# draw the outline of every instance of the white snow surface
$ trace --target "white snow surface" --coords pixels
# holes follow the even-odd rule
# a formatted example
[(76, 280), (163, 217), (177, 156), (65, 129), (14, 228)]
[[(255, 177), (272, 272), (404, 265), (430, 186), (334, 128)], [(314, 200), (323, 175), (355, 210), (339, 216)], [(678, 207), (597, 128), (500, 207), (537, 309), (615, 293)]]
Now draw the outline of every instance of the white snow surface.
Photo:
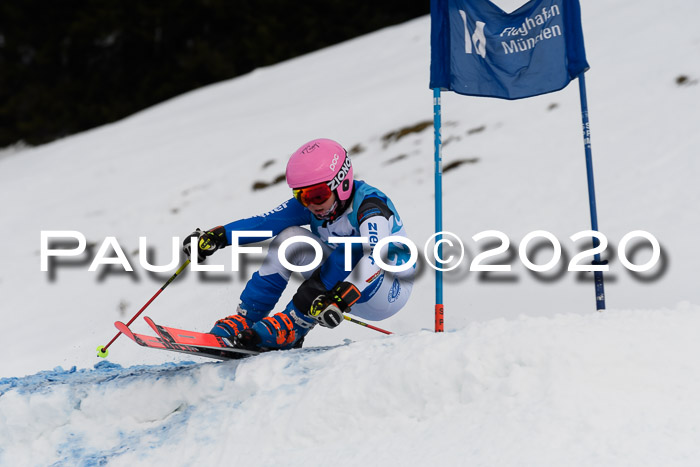
[(5, 465), (125, 465), (446, 465), (552, 466), (571, 465), (697, 465), (700, 376), (688, 355), (697, 355), (700, 349), (696, 331), (700, 323), (699, 307), (680, 306), (672, 310), (635, 311), (490, 320), (438, 335), (429, 331), (364, 341), (317, 351), (312, 349), (268, 354), (239, 362), (186, 364), (123, 368), (103, 362), (91, 371), (49, 371), (25, 378), (0, 380), (0, 437), (4, 442), (0, 461)]
[[(581, 6), (589, 69), (587, 79), (599, 228), (609, 238), (610, 271), (605, 274), (608, 311), (596, 313), (591, 278), (572, 272), (531, 273), (519, 260), (516, 246), (531, 230), (550, 230), (563, 245), (563, 267), (584, 245), (568, 238), (590, 226), (577, 82), (557, 93), (514, 102), (443, 94), (443, 163), (471, 160), (444, 174), (444, 229), (458, 234), (468, 247), (466, 265), (445, 275), (446, 333), (432, 334), (434, 297), (432, 272), (424, 265), (406, 309), (378, 325), (396, 333), (387, 337), (347, 322), (335, 330), (314, 329), (302, 350), (267, 354), (237, 362), (217, 362), (139, 347), (122, 336), (111, 346), (108, 360), (97, 359), (95, 349), (115, 336), (114, 320), (128, 321), (173, 273), (149, 274), (139, 265), (139, 236), (147, 236), (157, 265), (170, 262), (172, 237), (267, 211), (291, 196), (285, 182), (252, 191), (254, 181), (270, 182), (283, 172), (288, 155), (305, 141), (322, 136), (364, 149), (352, 157), (356, 176), (380, 188), (394, 200), (410, 236), (420, 249), (433, 232), (433, 136), (431, 126), (393, 141), (383, 135), (432, 119), (432, 93), (429, 89), (429, 17), (421, 18), (182, 95), (118, 122), (32, 149), (19, 144), (0, 152), (0, 317), (0, 465), (189, 465), (219, 462), (235, 465), (697, 465), (700, 454), (700, 364), (700, 289), (697, 285), (700, 119), (700, 31), (696, 26), (700, 3), (683, 1), (588, 0)], [(228, 268), (209, 283), (190, 271), (172, 283), (145, 312), (161, 324), (202, 331), (234, 311), (243, 285), (260, 261), (252, 259), (242, 272), (230, 272), (230, 256), (222, 253), (211, 262)], [(93, 257), (61, 258), (52, 273), (40, 271), (40, 231), (77, 230), (85, 234), (94, 254), (107, 236), (117, 238), (135, 272), (104, 267), (88, 272)], [(616, 246), (625, 234), (637, 229), (651, 232), (662, 245), (662, 261), (648, 273), (633, 274), (619, 262)], [(471, 236), (493, 228), (509, 235), (514, 254), (494, 258), (514, 268), (485, 278), (467, 270), (471, 259), (485, 247)], [(632, 262), (642, 265), (652, 255), (646, 243), (628, 246)], [(535, 263), (546, 263), (552, 252), (547, 247), (532, 256)], [(136, 332), (151, 333), (141, 318), (132, 327)], [(518, 1), (497, 3), (514, 9)]]

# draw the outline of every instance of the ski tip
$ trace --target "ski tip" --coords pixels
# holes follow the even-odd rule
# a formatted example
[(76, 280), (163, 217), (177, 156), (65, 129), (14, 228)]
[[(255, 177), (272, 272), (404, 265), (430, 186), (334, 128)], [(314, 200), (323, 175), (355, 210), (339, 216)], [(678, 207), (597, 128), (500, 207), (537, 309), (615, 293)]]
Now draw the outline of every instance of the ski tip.
[(107, 357), (109, 353), (108, 349), (105, 349), (104, 346), (101, 345), (97, 347), (97, 356), (101, 358), (105, 358)]

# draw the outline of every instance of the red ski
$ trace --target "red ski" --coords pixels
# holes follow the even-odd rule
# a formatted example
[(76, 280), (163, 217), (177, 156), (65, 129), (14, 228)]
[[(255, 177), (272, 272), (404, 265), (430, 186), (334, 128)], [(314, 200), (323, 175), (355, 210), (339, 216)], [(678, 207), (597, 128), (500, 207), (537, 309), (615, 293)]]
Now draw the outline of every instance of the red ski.
[(162, 340), (176, 345), (193, 346), (202, 349), (207, 349), (224, 351), (247, 355), (256, 355), (260, 353), (259, 351), (235, 348), (229, 339), (211, 334), (168, 327), (156, 324), (150, 317), (146, 316), (143, 318)]
[(134, 333), (123, 323), (119, 321), (115, 322), (115, 326), (118, 330), (138, 344), (145, 347), (174, 351), (204, 357), (222, 360), (237, 359), (260, 353), (255, 351), (233, 348), (229, 342), (214, 335), (174, 329), (156, 325), (151, 319), (145, 318), (154, 329), (158, 329), (159, 337), (145, 335)]

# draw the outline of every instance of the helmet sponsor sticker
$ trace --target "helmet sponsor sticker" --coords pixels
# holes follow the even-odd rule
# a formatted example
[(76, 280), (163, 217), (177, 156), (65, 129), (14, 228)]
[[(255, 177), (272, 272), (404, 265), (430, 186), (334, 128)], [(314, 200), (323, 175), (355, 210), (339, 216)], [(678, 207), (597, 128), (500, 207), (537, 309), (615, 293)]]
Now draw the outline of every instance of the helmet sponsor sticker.
[(334, 154), (333, 160), (332, 161), (329, 167), (331, 170), (335, 171), (338, 160), (339, 162), (339, 158), (338, 154)]
[(329, 185), (332, 190), (336, 190), (340, 185), (347, 175), (351, 167), (350, 159), (346, 157), (344, 162), (338, 173), (335, 176), (329, 183)]
[(309, 145), (304, 148), (301, 152), (303, 154), (307, 154), (314, 151), (316, 149), (320, 147), (321, 146), (317, 143), (312, 144), (314, 145)]

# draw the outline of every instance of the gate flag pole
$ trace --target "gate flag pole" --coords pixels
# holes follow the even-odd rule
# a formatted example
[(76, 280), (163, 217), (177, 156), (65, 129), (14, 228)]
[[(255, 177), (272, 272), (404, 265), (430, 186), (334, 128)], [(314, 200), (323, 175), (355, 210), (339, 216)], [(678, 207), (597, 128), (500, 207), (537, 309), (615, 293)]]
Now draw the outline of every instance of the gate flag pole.
[[(442, 169), (441, 146), (441, 107), (440, 88), (436, 86), (433, 91), (434, 131), (435, 139), (434, 137), (435, 151), (434, 155), (435, 165), (435, 234), (442, 232)], [(435, 332), (444, 332), (444, 327), (443, 282), (443, 273), (438, 262), (438, 258), (442, 258), (442, 250), (441, 235), (436, 235), (435, 240), (437, 247), (435, 279), (436, 279), (435, 312)]]
[[(591, 216), (592, 230), (598, 230), (594, 189), (589, 126), (584, 74), (589, 68), (585, 52), (579, 0), (530, 0), (511, 12), (506, 12), (489, 0), (431, 0), (431, 54), (429, 87), (434, 94), (435, 156), (436, 171), (435, 181), (436, 231), (441, 232), (441, 211), (440, 90), (452, 91), (460, 95), (514, 100), (532, 97), (564, 89), (573, 79), (579, 79)], [(598, 254), (594, 254), (593, 267), (597, 310), (605, 310), (605, 298), (602, 272), (608, 268)], [(442, 277), (439, 270), (436, 275), (436, 332), (442, 325)], [(600, 241), (593, 235), (593, 247), (599, 247)]]
[[(591, 221), (591, 227), (593, 231), (598, 231), (597, 211), (596, 204), (594, 180), (592, 160), (591, 138), (587, 100), (584, 71), (578, 77), (580, 96), (584, 145), (587, 174), (589, 200)], [(600, 253), (595, 253), (592, 263), (598, 270), (594, 270), (594, 280), (596, 304), (597, 311), (601, 311), (605, 310), (605, 297), (603, 275), (602, 267), (607, 264), (607, 261), (601, 261)], [(594, 249), (599, 246), (599, 241), (597, 237), (593, 237), (592, 241)]]

